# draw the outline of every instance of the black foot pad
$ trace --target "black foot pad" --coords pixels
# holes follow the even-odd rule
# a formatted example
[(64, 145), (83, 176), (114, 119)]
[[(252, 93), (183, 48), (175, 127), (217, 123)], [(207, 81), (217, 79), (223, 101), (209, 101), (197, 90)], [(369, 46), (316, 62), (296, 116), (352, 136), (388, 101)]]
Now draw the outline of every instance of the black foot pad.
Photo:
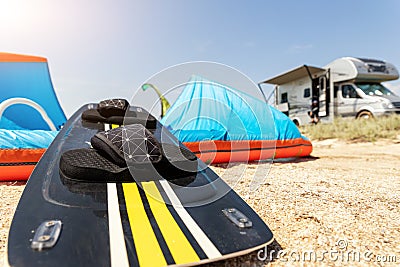
[(133, 182), (134, 180), (130, 174), (127, 167), (121, 167), (115, 164), (104, 156), (106, 155), (101, 155), (100, 152), (94, 149), (78, 149), (72, 150), (66, 152), (61, 155), (60, 164), (60, 172), (63, 177), (70, 180), (90, 182)]
[(81, 116), (83, 121), (93, 122), (98, 123), (107, 123), (121, 125), (136, 124), (140, 124), (144, 126), (148, 129), (155, 129), (157, 124), (156, 119), (150, 114), (146, 112), (142, 112), (130, 110), (128, 101), (124, 99), (110, 99), (108, 100), (104, 100), (99, 103), (97, 109), (90, 109), (83, 112)]
[[(198, 170), (198, 164), (197, 157), (188, 149), (171, 144), (160, 144), (155, 138), (150, 131), (140, 124), (133, 124), (98, 133), (92, 137), (91, 142), (94, 149), (78, 149), (68, 151), (61, 155), (60, 164), (60, 174), (66, 179), (75, 181), (94, 182), (122, 182), (135, 181), (131, 174), (140, 173), (145, 169), (149, 171), (147, 176), (155, 177), (159, 176), (170, 181), (195, 175)], [(159, 175), (152, 175), (156, 172)]]

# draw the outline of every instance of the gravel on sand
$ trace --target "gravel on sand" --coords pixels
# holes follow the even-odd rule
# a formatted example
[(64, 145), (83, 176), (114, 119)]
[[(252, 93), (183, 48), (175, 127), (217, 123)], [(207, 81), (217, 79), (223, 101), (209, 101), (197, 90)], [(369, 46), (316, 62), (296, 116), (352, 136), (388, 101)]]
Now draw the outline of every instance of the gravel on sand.
[[(260, 167), (256, 164), (225, 166), (212, 166), (213, 170), (224, 177), (226, 172), (231, 177), (243, 175), (241, 179), (232, 185), (237, 193), (259, 214), (274, 233), (275, 241), (264, 250), (254, 252), (248, 255), (209, 264), (209, 266), (281, 266), (285, 265), (318, 266), (340, 266), (344, 265), (353, 266), (390, 266), (400, 262), (400, 140), (390, 141), (381, 140), (375, 143), (346, 143), (332, 139), (313, 143), (314, 149), (311, 157), (277, 162), (263, 166), (268, 174), (257, 190), (250, 190), (249, 185), (256, 170)], [(24, 183), (0, 183), (0, 267), (6, 253), (6, 241), (13, 214), (24, 187)]]

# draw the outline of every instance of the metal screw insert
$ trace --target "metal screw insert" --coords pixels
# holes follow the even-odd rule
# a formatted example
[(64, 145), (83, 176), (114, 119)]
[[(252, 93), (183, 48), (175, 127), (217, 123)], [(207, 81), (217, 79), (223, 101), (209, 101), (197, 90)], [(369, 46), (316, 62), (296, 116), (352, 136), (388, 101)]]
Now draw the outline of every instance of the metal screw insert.
[(42, 242), (44, 242), (50, 240), (51, 236), (50, 238), (50, 235), (43, 235), (39, 237), (38, 240)]
[(50, 227), (54, 225), (55, 224), (54, 221), (49, 221), (46, 223), (46, 227)]

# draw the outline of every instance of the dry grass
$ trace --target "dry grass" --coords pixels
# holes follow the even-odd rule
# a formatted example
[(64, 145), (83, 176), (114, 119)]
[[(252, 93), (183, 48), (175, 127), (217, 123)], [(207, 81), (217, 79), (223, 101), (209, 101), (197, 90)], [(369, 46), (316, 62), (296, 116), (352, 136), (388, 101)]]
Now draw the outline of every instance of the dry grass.
[(388, 139), (395, 139), (400, 132), (400, 115), (390, 115), (392, 116), (382, 117), (375, 119), (360, 119), (356, 120), (351, 118), (351, 119), (338, 118), (334, 120), (334, 122), (330, 124), (321, 123), (317, 125), (306, 125), (301, 127), (302, 133), (313, 140), (321, 140), (333, 138), (337, 138), (341, 140), (352, 141), (363, 141), (374, 142), (381, 138)]

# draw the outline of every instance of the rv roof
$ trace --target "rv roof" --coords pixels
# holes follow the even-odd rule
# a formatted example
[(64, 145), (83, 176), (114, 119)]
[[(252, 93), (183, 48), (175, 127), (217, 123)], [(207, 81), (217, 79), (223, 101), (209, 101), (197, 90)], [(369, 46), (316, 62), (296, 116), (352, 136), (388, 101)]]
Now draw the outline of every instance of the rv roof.
[(311, 66), (303, 65), (296, 68), (285, 73), (279, 75), (275, 77), (269, 79), (262, 82), (260, 83), (266, 83), (278, 85), (284, 84), (304, 77), (307, 76), (323, 71), (325, 71), (325, 69), (317, 67)]

